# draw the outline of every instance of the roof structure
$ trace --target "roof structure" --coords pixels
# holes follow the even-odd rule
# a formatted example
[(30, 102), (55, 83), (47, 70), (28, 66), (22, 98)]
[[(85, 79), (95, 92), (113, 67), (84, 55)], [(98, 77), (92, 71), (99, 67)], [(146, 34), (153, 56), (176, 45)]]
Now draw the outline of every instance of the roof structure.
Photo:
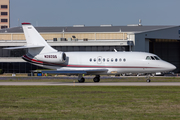
[[(173, 27), (175, 26), (85, 26), (83, 27), (34, 27), (38, 30), (37, 31), (41, 33), (46, 32), (64, 32), (62, 31), (67, 32), (134, 32), (134, 33), (138, 32), (142, 32), (156, 30), (168, 28)], [(0, 32), (1, 33), (23, 33), (23, 31), (22, 27), (14, 27), (12, 28), (1, 29)]]

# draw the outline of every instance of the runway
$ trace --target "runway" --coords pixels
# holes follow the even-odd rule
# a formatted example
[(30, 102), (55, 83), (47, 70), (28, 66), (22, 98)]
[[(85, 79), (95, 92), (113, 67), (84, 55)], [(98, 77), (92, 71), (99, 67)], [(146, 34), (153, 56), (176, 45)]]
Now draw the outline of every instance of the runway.
[(180, 86), (180, 82), (153, 82), (149, 83), (143, 82), (111, 82), (105, 83), (101, 82), (97, 83), (75, 83), (59, 82), (0, 82), (0, 86)]

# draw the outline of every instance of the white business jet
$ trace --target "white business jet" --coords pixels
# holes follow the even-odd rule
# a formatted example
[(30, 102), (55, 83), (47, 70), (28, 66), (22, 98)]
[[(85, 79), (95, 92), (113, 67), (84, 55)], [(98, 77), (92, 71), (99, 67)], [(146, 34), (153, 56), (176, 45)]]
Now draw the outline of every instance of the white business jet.
[[(116, 50), (113, 52), (68, 52), (58, 51), (53, 48), (49, 45), (47, 43), (43, 38), (37, 31), (30, 23), (22, 23), (23, 30), (25, 35), (27, 44), (24, 46), (19, 47), (15, 47), (5, 48), (8, 49), (21, 49), (28, 48), (28, 53), (22, 57), (24, 60), (33, 64), (39, 66), (46, 68), (52, 69), (54, 70), (42, 71), (44, 73), (67, 74), (74, 74), (78, 75), (78, 82), (82, 82), (86, 81), (82, 74), (87, 74), (96, 75), (93, 80), (95, 82), (99, 82), (100, 80), (100, 75), (112, 74), (131, 73), (148, 73), (165, 72), (173, 70), (177, 68), (173, 65), (167, 62), (160, 59), (157, 55), (149, 53), (143, 52), (117, 52)], [(150, 79), (147, 79), (147, 82), (150, 82)]]

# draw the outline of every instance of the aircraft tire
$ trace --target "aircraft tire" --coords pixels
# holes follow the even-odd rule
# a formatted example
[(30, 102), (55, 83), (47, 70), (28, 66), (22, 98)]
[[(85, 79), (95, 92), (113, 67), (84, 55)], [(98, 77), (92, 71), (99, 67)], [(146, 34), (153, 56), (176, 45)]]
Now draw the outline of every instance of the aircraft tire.
[(99, 82), (100, 80), (100, 78), (98, 77), (96, 77), (94, 78), (93, 79), (94, 82)]
[(146, 82), (149, 83), (152, 81), (149, 79), (147, 79)]
[(84, 83), (85, 82), (85, 78), (82, 77), (80, 80), (77, 81), (80, 83)]

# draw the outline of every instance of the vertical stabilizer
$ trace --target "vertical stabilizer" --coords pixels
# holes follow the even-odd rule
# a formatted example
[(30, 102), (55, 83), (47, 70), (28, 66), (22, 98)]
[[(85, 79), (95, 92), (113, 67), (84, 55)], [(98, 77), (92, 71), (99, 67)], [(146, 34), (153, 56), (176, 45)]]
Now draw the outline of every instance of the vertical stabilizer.
[(30, 55), (35, 55), (45, 53), (56, 52), (58, 51), (54, 49), (49, 45), (48, 44), (44, 39), (33, 26), (29, 23), (22, 23), (22, 25), (25, 36), (27, 44), (27, 46), (43, 46), (45, 47), (37, 48), (30, 48), (28, 49), (28, 53), (32, 54)]

